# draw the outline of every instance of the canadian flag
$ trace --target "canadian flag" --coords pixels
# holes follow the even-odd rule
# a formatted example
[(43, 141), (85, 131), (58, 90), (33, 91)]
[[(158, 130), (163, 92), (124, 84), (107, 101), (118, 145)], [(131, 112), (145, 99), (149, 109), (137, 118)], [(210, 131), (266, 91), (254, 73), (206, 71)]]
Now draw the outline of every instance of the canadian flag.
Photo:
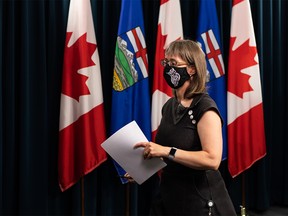
[(266, 155), (266, 147), (264, 125), (263, 108), (258, 55), (255, 38), (249, 0), (233, 0), (231, 23), (228, 75), (227, 95), (228, 111), (228, 168), (232, 177), (236, 176), (253, 165), (258, 160), (262, 158)]
[(172, 97), (172, 89), (168, 85), (165, 80), (163, 76), (163, 67), (160, 62), (165, 56), (165, 50), (171, 42), (179, 39), (183, 39), (183, 31), (182, 24), (181, 9), (179, 0), (161, 0), (159, 13), (158, 24), (157, 36), (155, 57), (154, 70), (153, 82), (152, 93), (152, 103), (151, 118), (152, 136), (152, 140), (155, 140), (156, 133), (161, 120), (162, 115), (161, 113), (162, 107), (167, 100)]
[(60, 111), (59, 134), (58, 171), (60, 189), (63, 191), (75, 184), (81, 177), (90, 172), (108, 158), (104, 150), (100, 145), (106, 138), (102, 89), (100, 66), (91, 8), (90, 0), (71, 0), (70, 3), (64, 55), (64, 59)]

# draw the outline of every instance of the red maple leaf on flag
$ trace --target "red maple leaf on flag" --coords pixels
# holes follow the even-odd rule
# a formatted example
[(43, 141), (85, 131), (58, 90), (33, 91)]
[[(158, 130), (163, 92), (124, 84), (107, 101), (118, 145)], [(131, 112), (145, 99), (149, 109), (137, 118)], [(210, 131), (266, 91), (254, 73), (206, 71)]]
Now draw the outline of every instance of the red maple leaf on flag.
[(234, 6), (239, 3), (245, 0), (234, 0), (233, 2), (233, 6)]
[(72, 35), (72, 32), (67, 32), (67, 37), (66, 37), (64, 58), (63, 79), (65, 80), (65, 84), (62, 87), (62, 93), (79, 101), (79, 97), (82, 95), (86, 95), (91, 94), (85, 82), (87, 81), (88, 77), (84, 75), (78, 73), (79, 69), (95, 65), (91, 58), (92, 54), (95, 52), (97, 45), (92, 43), (87, 42), (87, 32), (77, 39), (77, 41), (70, 47), (68, 47), (68, 43)]
[[(165, 89), (169, 88), (168, 84), (166, 85), (166, 82), (162, 82), (161, 80), (163, 71), (163, 67), (160, 62), (164, 58), (165, 54), (164, 46), (166, 41), (167, 35), (162, 35), (161, 27), (161, 23), (158, 27), (157, 43), (155, 59), (155, 63), (154, 74), (155, 72), (154, 79), (154, 83), (155, 83), (153, 87), (154, 88), (153, 91), (157, 90), (157, 89), (163, 92), (166, 92)], [(165, 86), (163, 86), (164, 84)]]
[[(249, 40), (247, 40), (240, 46), (235, 50), (230, 50), (229, 63), (229, 73), (230, 85), (228, 82), (228, 91), (238, 96), (239, 97), (243, 98), (243, 94), (246, 92), (253, 91), (253, 89), (250, 85), (249, 83), (250, 75), (249, 75), (242, 73), (243, 68), (244, 69), (252, 66), (258, 64), (255, 60), (255, 57), (257, 53), (256, 47), (253, 47), (249, 46)], [(232, 48), (236, 39), (237, 38), (232, 38), (231, 40)]]

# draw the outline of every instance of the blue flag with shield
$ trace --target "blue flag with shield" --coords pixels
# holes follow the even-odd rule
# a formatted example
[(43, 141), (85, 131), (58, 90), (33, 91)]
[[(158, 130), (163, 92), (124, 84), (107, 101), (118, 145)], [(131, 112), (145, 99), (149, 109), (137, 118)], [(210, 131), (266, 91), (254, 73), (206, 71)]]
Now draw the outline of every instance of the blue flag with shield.
[(201, 0), (199, 7), (199, 13), (197, 35), (197, 41), (200, 42), (203, 50), (206, 55), (208, 79), (209, 79), (207, 84), (208, 88), (208, 92), (210, 96), (214, 99), (218, 107), (222, 117), (224, 121), (224, 124), (222, 129), (223, 133), (223, 149), (222, 160), (227, 159), (227, 104), (226, 77), (222, 53), (221, 48), (222, 50), (221, 44), (216, 5), (214, 0)]
[[(144, 28), (144, 24), (141, 0), (122, 0), (121, 10), (115, 52), (112, 97), (111, 130), (111, 134), (112, 134), (127, 124), (134, 120), (136, 121), (148, 140), (151, 140), (151, 118), (150, 95), (148, 71), (148, 62)], [(124, 175), (126, 172), (114, 161), (117, 170), (119, 175)], [(122, 183), (127, 183), (126, 178), (121, 178)]]

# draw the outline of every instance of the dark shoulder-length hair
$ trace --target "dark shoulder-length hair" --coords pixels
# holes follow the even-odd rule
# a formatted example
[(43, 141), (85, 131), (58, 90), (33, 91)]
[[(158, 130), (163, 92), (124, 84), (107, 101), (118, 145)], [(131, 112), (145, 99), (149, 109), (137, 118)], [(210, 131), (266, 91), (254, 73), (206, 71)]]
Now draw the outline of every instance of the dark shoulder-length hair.
[[(192, 79), (190, 79), (190, 84), (186, 90), (185, 94), (184, 92), (184, 97), (189, 99), (193, 98), (196, 94), (204, 93), (207, 92), (206, 86), (207, 74), (207, 69), (205, 55), (200, 46), (197, 42), (190, 40), (175, 40), (177, 41), (173, 41), (165, 51), (165, 55), (168, 56), (177, 56), (181, 58), (183, 60), (188, 63), (188, 67), (195, 67), (196, 73), (194, 74)], [(175, 92), (174, 90), (174, 94), (175, 96)]]

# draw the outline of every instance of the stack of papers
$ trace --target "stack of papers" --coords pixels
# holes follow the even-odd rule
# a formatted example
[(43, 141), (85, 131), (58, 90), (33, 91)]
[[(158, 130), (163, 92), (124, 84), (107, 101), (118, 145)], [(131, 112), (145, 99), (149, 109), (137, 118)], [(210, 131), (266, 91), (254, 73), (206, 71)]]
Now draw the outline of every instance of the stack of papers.
[(157, 172), (167, 165), (162, 159), (158, 158), (144, 159), (143, 156), (143, 148), (134, 149), (134, 144), (141, 142), (148, 142), (148, 141), (144, 134), (136, 122), (137, 121), (133, 121), (123, 127), (116, 132), (100, 145), (130, 176), (140, 185)]

